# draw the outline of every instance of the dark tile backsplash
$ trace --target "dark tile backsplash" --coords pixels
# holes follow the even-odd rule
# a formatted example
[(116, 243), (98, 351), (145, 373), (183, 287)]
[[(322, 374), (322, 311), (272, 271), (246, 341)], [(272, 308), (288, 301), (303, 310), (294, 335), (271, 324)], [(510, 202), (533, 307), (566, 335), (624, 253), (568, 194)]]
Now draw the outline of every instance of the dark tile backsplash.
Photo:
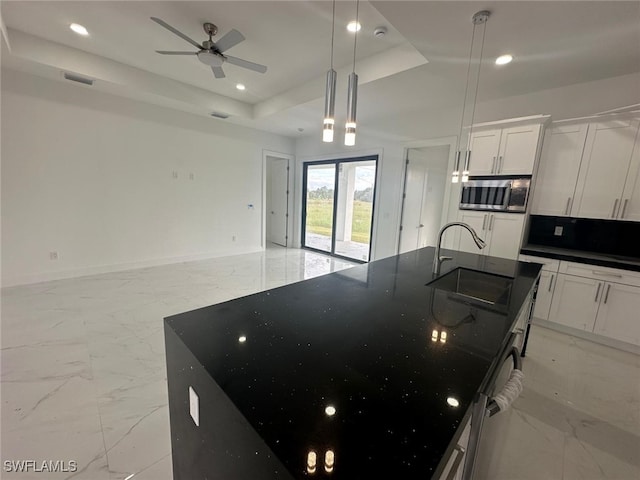
[(626, 222), (622, 221), (548, 216), (531, 215), (528, 244), (576, 250), (616, 256), (640, 258), (640, 222)]

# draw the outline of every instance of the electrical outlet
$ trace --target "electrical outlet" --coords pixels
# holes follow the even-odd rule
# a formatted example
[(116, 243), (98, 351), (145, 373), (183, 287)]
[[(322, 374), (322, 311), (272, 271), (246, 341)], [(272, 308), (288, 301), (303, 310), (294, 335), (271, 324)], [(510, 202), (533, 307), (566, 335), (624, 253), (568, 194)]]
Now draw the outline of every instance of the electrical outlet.
[(56, 251), (51, 251), (50, 253), (49, 251), (50, 260), (58, 260), (58, 252)]

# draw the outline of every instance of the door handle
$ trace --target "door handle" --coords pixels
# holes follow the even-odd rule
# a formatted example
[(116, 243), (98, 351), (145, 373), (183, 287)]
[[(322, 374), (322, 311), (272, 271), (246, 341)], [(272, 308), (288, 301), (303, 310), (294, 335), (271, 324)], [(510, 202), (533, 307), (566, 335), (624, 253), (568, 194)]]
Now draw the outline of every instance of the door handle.
[(599, 282), (598, 284), (596, 293), (594, 301), (597, 302), (601, 287), (601, 283)]
[(616, 212), (618, 205), (619, 199), (616, 198), (614, 202), (614, 205), (612, 213), (611, 218), (615, 218)]
[(491, 173), (494, 174), (496, 169), (496, 162), (497, 158), (498, 157), (494, 156), (492, 162)]
[(604, 300), (604, 304), (606, 304), (608, 299), (609, 293), (611, 286), (611, 284), (607, 284), (607, 287)]
[(482, 231), (485, 231), (487, 218), (487, 214), (484, 214), (483, 218), (483, 222)]
[(551, 292), (552, 287), (554, 279), (555, 274), (552, 274), (551, 278), (549, 283), (548, 292)]
[(628, 198), (624, 200), (624, 205), (623, 203), (622, 211), (620, 215), (620, 218), (623, 219), (625, 215), (626, 210), (629, 199)]
[(572, 197), (568, 197), (565, 211), (565, 215), (569, 215), (570, 210), (570, 206), (571, 200)]
[(494, 214), (490, 214), (490, 218), (488, 227), (488, 231), (491, 231), (493, 226), (494, 216)]

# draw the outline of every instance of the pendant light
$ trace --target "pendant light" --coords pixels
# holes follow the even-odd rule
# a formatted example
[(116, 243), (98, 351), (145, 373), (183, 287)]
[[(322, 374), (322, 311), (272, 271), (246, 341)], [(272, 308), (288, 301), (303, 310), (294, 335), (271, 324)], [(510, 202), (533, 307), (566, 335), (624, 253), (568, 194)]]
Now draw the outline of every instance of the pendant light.
[(334, 138), (335, 114), (335, 97), (337, 74), (333, 67), (334, 38), (335, 28), (335, 12), (336, 0), (333, 0), (332, 25), (330, 64), (330, 68), (327, 73), (325, 99), (324, 117), (323, 126), (323, 142), (332, 143)]
[[(348, 78), (347, 118), (345, 126), (345, 138), (344, 142), (346, 146), (355, 146), (356, 124), (357, 91), (358, 85), (358, 77), (355, 71), (356, 50), (357, 42), (357, 29), (354, 33), (353, 65), (353, 69)], [(356, 0), (356, 25), (358, 24), (359, 16), (359, 0)]]
[[(473, 15), (472, 19), (473, 29), (469, 54), (466, 83), (460, 127), (460, 132), (458, 137), (454, 167), (452, 174), (452, 183), (465, 182), (469, 181), (469, 170), (471, 153), (470, 149), (471, 135), (475, 112), (479, 82), (479, 78), (484, 46), (486, 23), (490, 15), (489, 11), (483, 10)], [(467, 98), (471, 81), (471, 69), (473, 49), (477, 25), (483, 25), (481, 46), (476, 77), (475, 80), (474, 97), (472, 107), (470, 123), (470, 129), (468, 134), (462, 174), (460, 176), (460, 167), (462, 152), (460, 148), (466, 110)]]

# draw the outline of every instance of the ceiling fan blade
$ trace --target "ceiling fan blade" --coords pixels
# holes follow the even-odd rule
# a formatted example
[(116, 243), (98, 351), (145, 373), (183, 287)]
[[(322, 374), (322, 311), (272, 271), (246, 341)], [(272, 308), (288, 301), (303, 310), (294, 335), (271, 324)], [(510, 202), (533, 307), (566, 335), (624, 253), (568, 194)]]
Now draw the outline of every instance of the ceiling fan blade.
[(152, 20), (183, 39), (199, 49), (203, 49), (203, 47), (186, 35), (176, 29), (162, 20), (156, 17), (150, 17)]
[(197, 55), (197, 52), (176, 51), (160, 51), (156, 50), (156, 54), (157, 53), (165, 55)]
[(215, 46), (220, 52), (224, 52), (232, 47), (245, 40), (245, 38), (238, 30), (232, 29), (222, 37), (221, 37), (219, 41), (215, 42)]
[(225, 56), (227, 62), (231, 64), (261, 73), (265, 73), (267, 70), (266, 66), (262, 65), (232, 56)]
[(212, 66), (211, 68), (216, 79), (217, 78), (225, 78), (226, 75), (221, 67)]

